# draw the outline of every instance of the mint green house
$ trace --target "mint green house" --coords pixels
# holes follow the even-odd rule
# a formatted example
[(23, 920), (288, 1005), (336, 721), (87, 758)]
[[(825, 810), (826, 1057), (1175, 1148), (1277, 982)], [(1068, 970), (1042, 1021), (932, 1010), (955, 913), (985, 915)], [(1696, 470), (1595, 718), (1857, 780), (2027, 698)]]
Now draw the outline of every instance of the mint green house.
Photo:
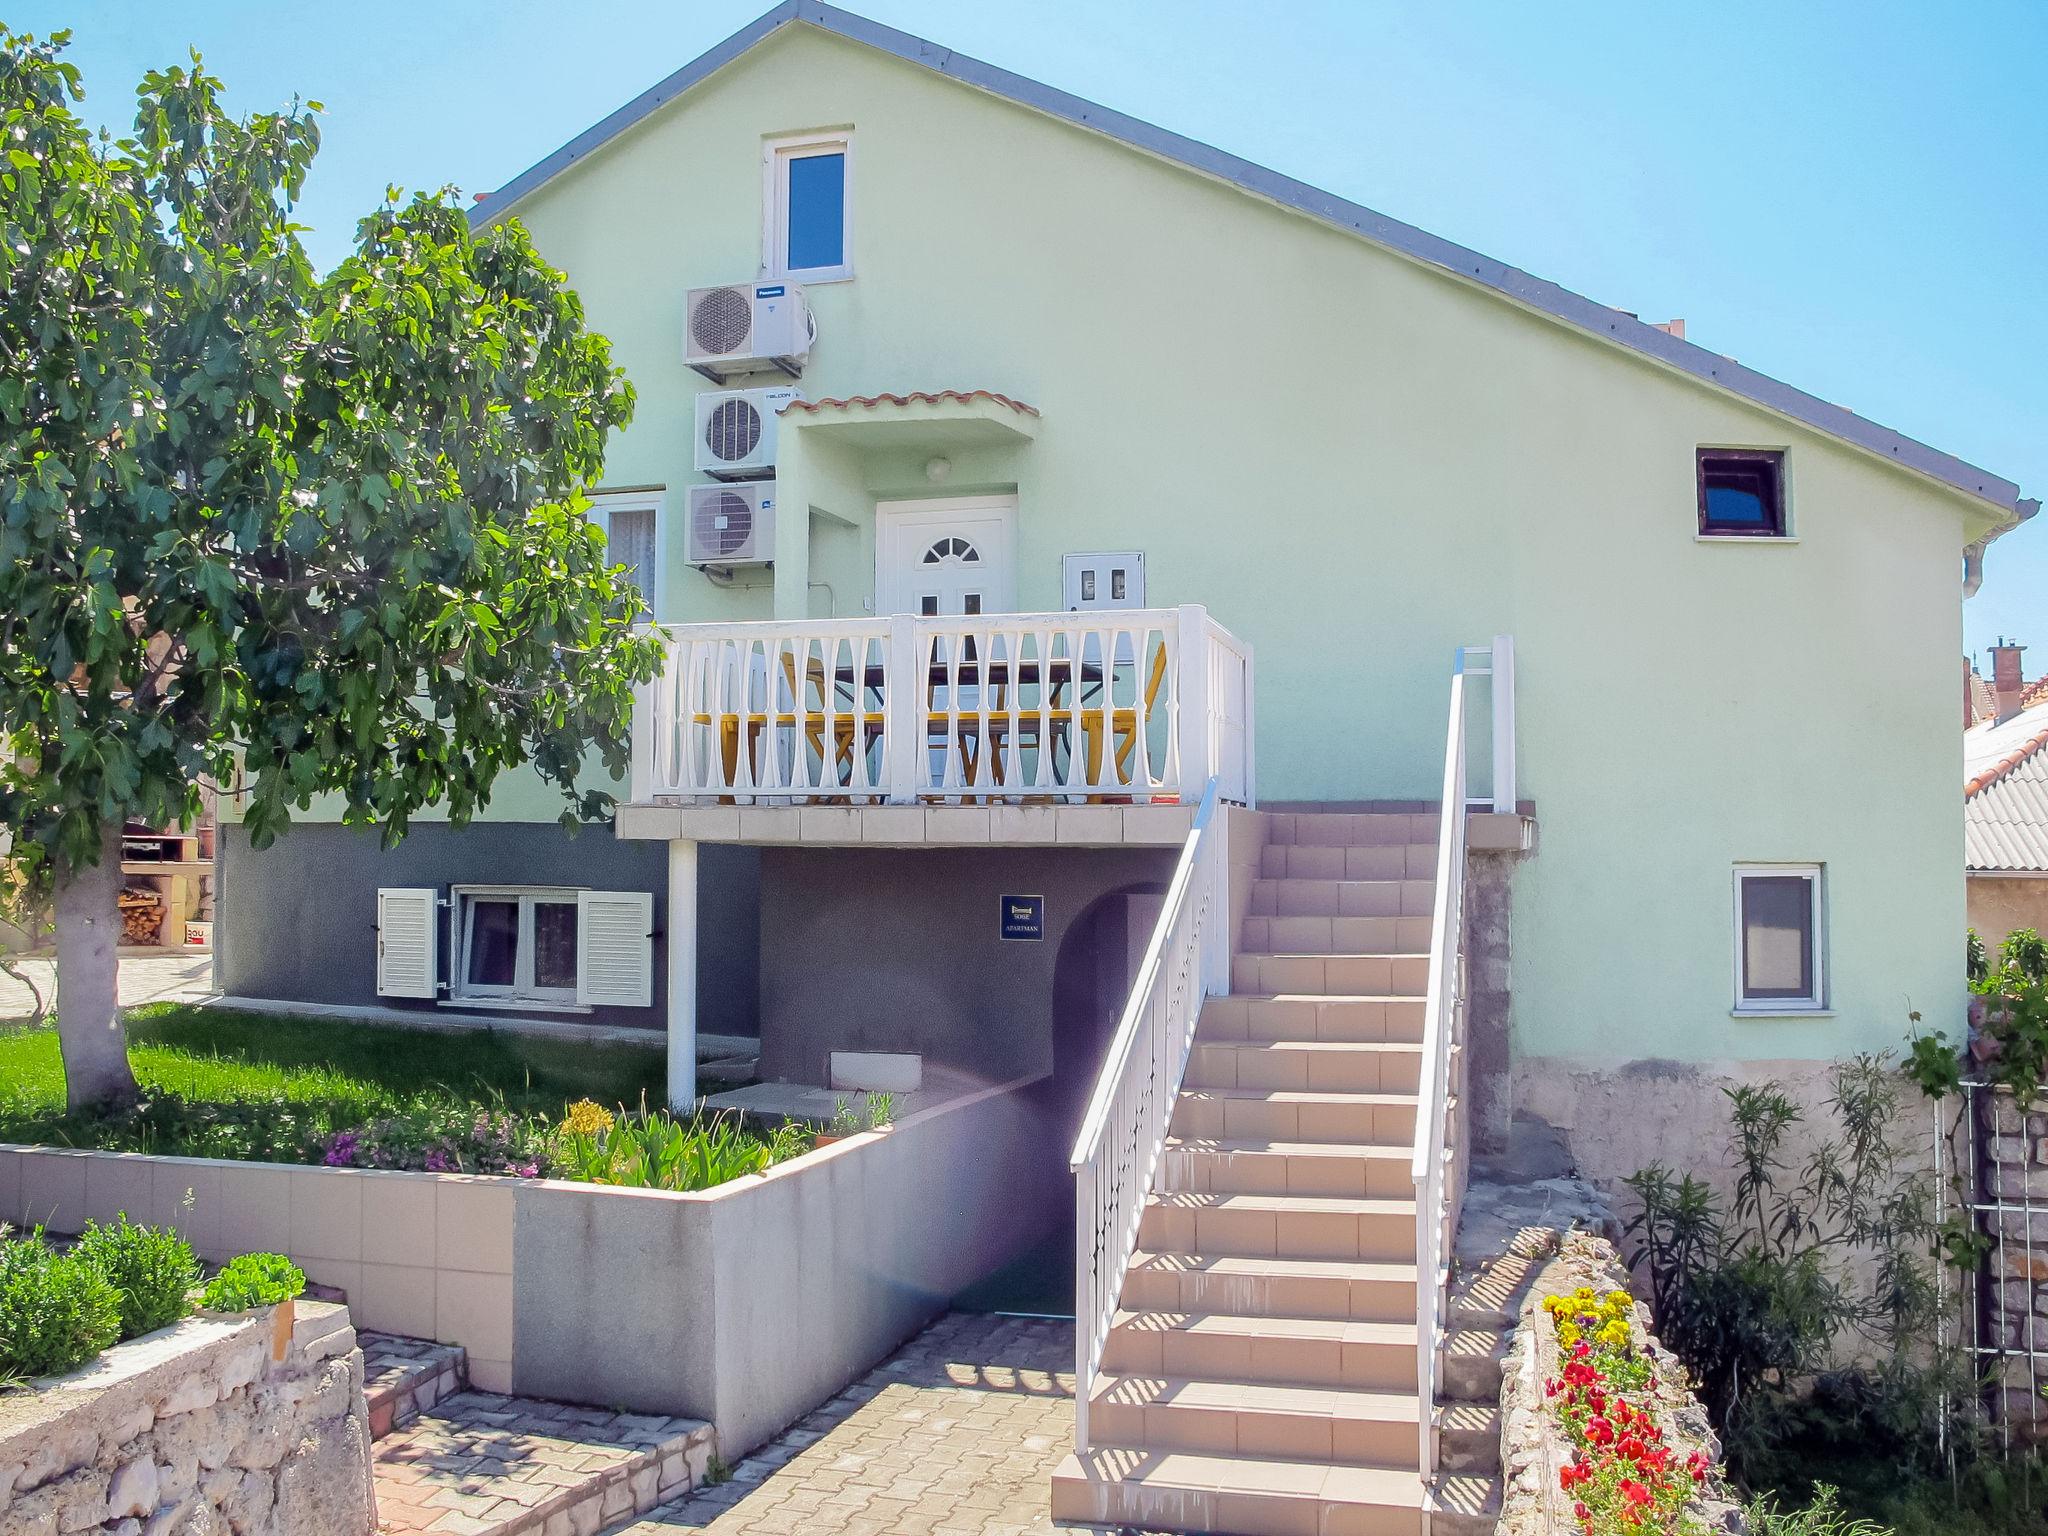
[[(1964, 888), (1955, 724), (1961, 606), (1989, 542), (2035, 510), (2012, 483), (1567, 289), (1231, 156), (810, 0), (791, 0), (478, 202), (477, 222), (520, 219), (578, 292), (640, 394), (592, 501), (669, 644), (669, 670), (644, 694), (617, 823), (565, 841), (539, 788), (511, 783), (465, 832), (426, 828), (388, 855), (355, 831), (309, 824), (261, 857), (228, 838), (222, 981), (249, 997), (668, 1032), (673, 1097), (689, 1100), (697, 1035), (757, 1034), (764, 1076), (828, 1087), (1034, 1080), (1079, 1181), (1080, 1451), (1053, 1492), (1056, 1514), (1200, 1529), (1411, 1530), (1485, 1520), (1486, 1481), (1446, 1425), (1441, 1269), (1469, 1142), (1501, 1144), (1514, 1110), (1551, 1124), (1589, 1176), (1715, 1155), (1719, 1083), (1767, 1074), (1810, 1085), (1830, 1058), (1897, 1045), (1914, 1007), (1935, 1027), (1959, 1023)], [(1325, 1323), (1344, 1365), (1311, 1387), (1264, 1364), (1262, 1318)], [(295, 915), (310, 857), (321, 911), (362, 914), (315, 939)], [(1243, 1408), (1233, 1382), (1315, 1394), (1315, 1412)]]

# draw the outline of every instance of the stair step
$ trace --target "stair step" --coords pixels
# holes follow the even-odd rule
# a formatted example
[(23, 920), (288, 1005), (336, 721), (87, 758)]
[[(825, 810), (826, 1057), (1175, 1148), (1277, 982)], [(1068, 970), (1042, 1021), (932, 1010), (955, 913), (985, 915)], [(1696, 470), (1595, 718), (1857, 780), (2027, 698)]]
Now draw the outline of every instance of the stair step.
[(1413, 1322), (1416, 1314), (1416, 1270), (1413, 1262), (1162, 1253), (1141, 1248), (1134, 1254), (1125, 1276), (1121, 1300), (1127, 1310), (1343, 1320)]
[(1446, 1331), (1443, 1359), (1441, 1363), (1439, 1393), (1447, 1401), (1489, 1402), (1498, 1400), (1510, 1334), (1504, 1329), (1487, 1327), (1454, 1327)]
[(1413, 1143), (1417, 1101), (1413, 1094), (1303, 1091), (1238, 1088), (1185, 1088), (1176, 1100), (1169, 1133), (1176, 1137), (1340, 1143)]
[(1414, 1392), (1375, 1392), (1208, 1379), (1107, 1374), (1099, 1379), (1090, 1407), (1090, 1433), (1093, 1443), (1146, 1449), (1413, 1468), (1419, 1459), (1419, 1416)]
[(1439, 1453), (1441, 1469), (1451, 1473), (1494, 1474), (1501, 1470), (1501, 1416), (1496, 1403), (1454, 1402), (1439, 1404)]
[(1431, 1536), (1491, 1536), (1496, 1531), (1502, 1505), (1503, 1483), (1498, 1475), (1443, 1472), (1433, 1479), (1428, 1489)]
[(1423, 1025), (1423, 998), (1385, 994), (1331, 995), (1242, 991), (1206, 999), (1199, 1019), (1197, 1040), (1266, 1039), (1420, 1043)]
[(1424, 997), (1430, 958), (1426, 953), (1334, 953), (1242, 951), (1232, 961), (1232, 990), (1317, 995)]
[(1437, 812), (1353, 812), (1267, 813), (1268, 842), (1288, 846), (1335, 846), (1434, 845), (1439, 837), (1441, 818)]
[(1118, 1311), (1105, 1342), (1101, 1369), (1118, 1374), (1201, 1378), (1317, 1387), (1399, 1392), (1416, 1381), (1417, 1333), (1413, 1319), (1398, 1322)]
[(1434, 877), (1356, 878), (1254, 878), (1248, 913), (1284, 922), (1300, 918), (1341, 921), (1380, 918), (1429, 918), (1433, 909)]
[(1421, 1047), (1403, 1042), (1255, 1041), (1197, 1041), (1191, 1051), (1184, 1082), (1190, 1088), (1244, 1088), (1346, 1092), (1415, 1093), (1420, 1079)]
[(1429, 950), (1433, 920), (1427, 915), (1272, 915), (1254, 911), (1243, 918), (1237, 939), (1240, 952), (1358, 953), (1424, 954)]
[(1263, 879), (1371, 880), (1435, 877), (1438, 850), (1434, 842), (1343, 845), (1266, 844), (1261, 851), (1259, 877)]
[(380, 1530), (389, 1533), (460, 1530), (476, 1536), (529, 1536), (551, 1526), (591, 1532), (651, 1510), (700, 1482), (714, 1445), (714, 1430), (701, 1421), (584, 1408), (470, 1391), (448, 1398), (375, 1445), (372, 1456)]
[(1416, 1217), (1414, 1199), (1154, 1192), (1147, 1197), (1139, 1224), (1139, 1243), (1150, 1251), (1264, 1257), (1377, 1260), (1398, 1262), (1415, 1258)]
[(1179, 1532), (1223, 1533), (1227, 1536), (1420, 1536), (1425, 1488), (1416, 1471), (1261, 1458), (1096, 1447), (1080, 1455), (1069, 1454), (1053, 1474), (1051, 1515), (1056, 1520)]
[(1316, 1142), (1250, 1138), (1168, 1138), (1154, 1187), (1163, 1192), (1331, 1196), (1357, 1198), (1397, 1198), (1412, 1194), (1412, 1150), (1409, 1144)]
[(378, 1440), (409, 1423), (442, 1400), (468, 1389), (468, 1366), (466, 1350), (459, 1346), (367, 1329), (357, 1329), (357, 1341), (364, 1359), (364, 1388), (372, 1441)]

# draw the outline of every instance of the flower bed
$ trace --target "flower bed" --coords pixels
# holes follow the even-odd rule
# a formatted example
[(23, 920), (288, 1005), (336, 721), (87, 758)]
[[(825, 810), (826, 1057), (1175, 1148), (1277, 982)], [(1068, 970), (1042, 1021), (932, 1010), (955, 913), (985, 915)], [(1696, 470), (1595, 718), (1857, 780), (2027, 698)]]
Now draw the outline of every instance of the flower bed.
[(1504, 1536), (1701, 1536), (1710, 1531), (1741, 1531), (1742, 1518), (1721, 1475), (1719, 1444), (1682, 1365), (1650, 1334), (1648, 1313), (1628, 1291), (1629, 1276), (1611, 1240), (1594, 1232), (1576, 1228), (1561, 1235), (1557, 1252), (1545, 1258), (1522, 1305), (1502, 1386), (1502, 1441), (1506, 1485), (1499, 1527)]
[(1559, 1489), (1573, 1498), (1572, 1515), (1585, 1532), (1669, 1532), (1684, 1529), (1686, 1507), (1710, 1470), (1706, 1455), (1695, 1449), (1680, 1463), (1645, 1395), (1659, 1387), (1655, 1366), (1635, 1350), (1632, 1329), (1633, 1297), (1619, 1288), (1600, 1295), (1588, 1286), (1546, 1298), (1544, 1302), (1564, 1364), (1561, 1375), (1547, 1379), (1544, 1390), (1575, 1453), (1559, 1471)]

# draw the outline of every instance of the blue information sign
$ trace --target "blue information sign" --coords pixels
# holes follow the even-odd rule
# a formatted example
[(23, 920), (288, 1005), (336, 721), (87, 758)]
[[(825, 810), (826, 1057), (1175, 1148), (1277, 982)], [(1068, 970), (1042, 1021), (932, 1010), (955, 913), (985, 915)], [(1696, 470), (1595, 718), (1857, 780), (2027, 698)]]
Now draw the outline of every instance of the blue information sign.
[(1044, 938), (1045, 897), (1041, 895), (1004, 895), (999, 898), (1001, 906), (999, 931), (1001, 940), (1036, 941)]

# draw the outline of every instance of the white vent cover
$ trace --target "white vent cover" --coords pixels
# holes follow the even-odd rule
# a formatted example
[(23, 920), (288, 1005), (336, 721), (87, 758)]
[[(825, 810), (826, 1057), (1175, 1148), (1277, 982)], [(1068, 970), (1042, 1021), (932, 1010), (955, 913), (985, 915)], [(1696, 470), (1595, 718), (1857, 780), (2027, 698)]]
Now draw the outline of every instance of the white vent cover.
[(721, 380), (735, 375), (772, 370), (796, 376), (807, 359), (816, 329), (801, 287), (783, 280), (689, 290), (686, 295), (684, 351), (686, 364)]
[(700, 486), (690, 488), (686, 559), (691, 565), (716, 567), (767, 563), (773, 560), (775, 489), (774, 480), (759, 480), (736, 484)]
[(785, 387), (702, 393), (696, 397), (695, 466), (699, 471), (726, 479), (749, 478), (772, 474), (776, 461), (779, 414), (790, 402), (803, 398), (797, 390)]

